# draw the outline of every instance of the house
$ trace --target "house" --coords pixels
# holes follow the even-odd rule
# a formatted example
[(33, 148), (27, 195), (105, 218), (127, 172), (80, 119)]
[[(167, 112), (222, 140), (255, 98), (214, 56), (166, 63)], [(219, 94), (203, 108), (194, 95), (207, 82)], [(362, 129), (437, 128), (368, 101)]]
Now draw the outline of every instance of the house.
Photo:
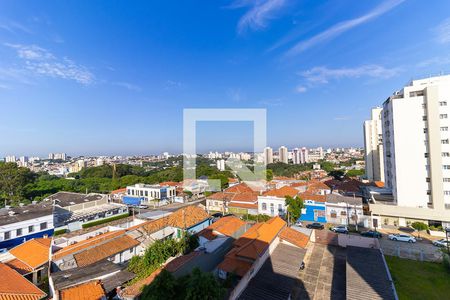
[(215, 250), (221, 243), (229, 238), (233, 238), (236, 239), (242, 235), (246, 231), (247, 227), (245, 222), (238, 218), (233, 216), (228, 216), (219, 219), (219, 220), (211, 224), (211, 225), (197, 233), (197, 235), (199, 238), (199, 243), (200, 247), (205, 247), (207, 251), (211, 252)]
[(215, 193), (207, 197), (206, 204), (208, 211), (218, 211), (223, 213), (228, 212), (238, 214), (257, 214), (257, 200), (258, 192), (255, 191), (245, 183), (241, 183), (232, 186), (226, 189), (222, 192)]
[(42, 299), (47, 296), (46, 293), (41, 290), (26, 279), (16, 271), (10, 267), (5, 264), (0, 263), (0, 273), (2, 277), (0, 281), (0, 299), (34, 300)]
[(59, 192), (48, 197), (47, 200), (54, 202), (54, 213), (55, 227), (58, 229), (67, 229), (70, 231), (81, 229), (83, 224), (119, 215), (128, 215), (128, 207), (122, 204), (110, 202), (108, 195), (93, 193), (87, 194), (68, 192)]
[(114, 190), (110, 192), (110, 200), (112, 200), (114, 202), (120, 202), (122, 201), (122, 197), (126, 195), (126, 188), (122, 188), (120, 189)]
[(164, 185), (156, 184), (152, 185), (144, 184), (134, 184), (136, 185), (126, 187), (127, 191), (126, 193), (128, 197), (129, 196), (141, 197), (143, 203), (148, 203), (153, 200), (156, 200), (170, 203), (171, 201), (172, 203), (176, 195), (176, 187), (171, 185)]
[(320, 181), (313, 180), (309, 182), (308, 181), (308, 185), (306, 191), (312, 194), (326, 195), (331, 193), (331, 188), (327, 185), (324, 183)]
[(52, 202), (44, 200), (38, 203), (16, 207), (8, 207), (0, 209), (0, 249), (8, 249), (18, 245), (30, 239), (46, 237), (53, 235), (54, 230), (53, 219), (53, 209)]
[(300, 193), (299, 197), (303, 200), (303, 206), (300, 218), (298, 219), (301, 221), (318, 222), (327, 223), (326, 214), (326, 195), (320, 195), (312, 194), (308, 192)]
[(84, 283), (59, 291), (57, 299), (64, 300), (78, 300), (82, 299), (103, 300), (107, 300), (105, 292), (100, 281), (93, 281)]
[(48, 277), (48, 265), (51, 242), (51, 238), (35, 238), (27, 241), (9, 250), (9, 252), (2, 258), (2, 262), (36, 285), (42, 283), (42, 279)]
[(258, 196), (258, 213), (261, 214), (272, 216), (284, 215), (286, 212), (286, 203), (285, 199), (288, 195), (290, 197), (294, 197), (300, 194), (298, 190), (289, 186), (284, 186), (278, 189), (275, 189), (264, 192), (262, 196)]
[(368, 227), (370, 226), (370, 216), (365, 216), (363, 210), (363, 205), (362, 198), (358, 197), (348, 197), (337, 194), (327, 194), (326, 197), (326, 216), (327, 222), (335, 224), (341, 224), (345, 225), (352, 224), (358, 224), (359, 226)]
[(126, 262), (133, 256), (140, 253), (142, 249), (140, 242), (134, 239), (124, 230), (115, 231), (104, 233), (90, 239), (73, 244), (58, 250), (52, 255), (52, 270), (57, 271), (66, 270), (74, 268), (86, 266), (103, 260), (108, 260), (116, 264)]

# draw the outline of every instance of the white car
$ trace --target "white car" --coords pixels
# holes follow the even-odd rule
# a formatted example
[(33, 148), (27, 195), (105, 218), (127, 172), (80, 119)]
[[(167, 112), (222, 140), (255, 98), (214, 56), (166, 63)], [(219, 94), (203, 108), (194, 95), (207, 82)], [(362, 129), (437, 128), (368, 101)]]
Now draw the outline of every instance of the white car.
[(388, 238), (391, 240), (396, 241), (400, 241), (412, 243), (415, 243), (416, 241), (415, 237), (411, 236), (412, 235), (402, 234), (389, 234)]
[(433, 245), (439, 247), (445, 247), (450, 246), (450, 241), (448, 241), (445, 239), (439, 239), (441, 240), (436, 240), (432, 242)]
[(348, 234), (349, 231), (348, 230), (347, 226), (343, 225), (337, 225), (339, 226), (332, 227), (331, 230), (336, 233), (341, 233)]

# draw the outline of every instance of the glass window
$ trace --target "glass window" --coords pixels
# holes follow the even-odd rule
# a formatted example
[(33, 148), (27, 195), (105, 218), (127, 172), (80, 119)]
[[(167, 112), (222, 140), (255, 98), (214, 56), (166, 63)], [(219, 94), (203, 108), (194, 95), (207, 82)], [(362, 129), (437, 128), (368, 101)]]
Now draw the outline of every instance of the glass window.
[(442, 126), (444, 127), (440, 127), (440, 131), (448, 131), (448, 127), (446, 126)]
[(448, 139), (444, 139), (440, 141), (442, 142), (440, 143), (445, 144), (449, 144), (449, 140)]
[(4, 233), (4, 239), (6, 240), (10, 239), (10, 232), (8, 231)]
[(439, 104), (441, 106), (447, 106), (447, 102), (445, 101), (440, 101)]
[(40, 230), (44, 230), (47, 229), (47, 222), (44, 222), (40, 224)]
[(448, 115), (447, 117), (447, 114), (440, 114), (440, 119), (447, 119)]
[(262, 210), (267, 210), (267, 204), (266, 203), (262, 203)]
[(34, 232), (34, 225), (32, 225), (28, 227), (28, 231), (31, 233), (32, 232)]
[(17, 229), (16, 232), (16, 236), (21, 236), (22, 234), (22, 229), (20, 228), (21, 229)]

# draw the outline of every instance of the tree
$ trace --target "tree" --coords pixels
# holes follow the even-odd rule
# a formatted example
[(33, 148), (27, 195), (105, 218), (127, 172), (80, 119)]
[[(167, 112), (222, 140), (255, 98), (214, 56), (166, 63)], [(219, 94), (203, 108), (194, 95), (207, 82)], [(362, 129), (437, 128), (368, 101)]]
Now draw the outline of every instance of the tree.
[(413, 222), (411, 225), (411, 227), (415, 229), (418, 233), (418, 237), (420, 238), (420, 231), (426, 230), (428, 229), (428, 225), (422, 222)]
[(37, 174), (32, 172), (28, 169), (23, 167), (18, 167), (16, 163), (0, 163), (0, 198), (1, 198), (15, 202), (18, 202), (23, 199), (25, 192), (25, 186), (30, 183), (31, 183), (37, 178)]
[(301, 215), (301, 211), (303, 207), (303, 201), (300, 197), (296, 196), (295, 198), (289, 197), (291, 196), (285, 196), (285, 201), (287, 208), (290, 223), (294, 223), (299, 219)]
[(343, 171), (339, 170), (334, 170), (330, 172), (329, 171), (328, 175), (334, 177), (335, 180), (342, 180), (344, 178), (345, 174)]
[(266, 169), (266, 181), (271, 181), (273, 178), (273, 171), (270, 169)]
[(142, 299), (156, 300), (161, 299), (174, 299), (176, 296), (176, 288), (177, 282), (173, 275), (169, 272), (167, 270), (163, 269), (159, 275), (154, 279), (152, 283), (144, 288), (142, 294)]
[(219, 283), (211, 273), (205, 273), (196, 268), (195, 267), (187, 283), (186, 289), (186, 295), (184, 299), (189, 300), (202, 300), (204, 299), (209, 300), (222, 299), (224, 292), (224, 290)]
[(347, 171), (346, 176), (351, 177), (363, 176), (365, 173), (365, 171), (363, 170), (358, 170), (354, 169), (356, 170), (351, 170)]

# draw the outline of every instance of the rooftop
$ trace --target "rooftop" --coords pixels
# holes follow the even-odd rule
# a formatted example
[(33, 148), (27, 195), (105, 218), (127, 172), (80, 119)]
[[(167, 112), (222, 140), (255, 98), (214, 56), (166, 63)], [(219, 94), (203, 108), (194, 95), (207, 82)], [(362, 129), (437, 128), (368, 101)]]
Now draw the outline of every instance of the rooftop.
[(6, 265), (0, 262), (0, 273), (2, 276), (2, 280), (0, 280), (0, 300), (37, 300), (41, 299), (47, 295), (17, 272)]
[(329, 203), (347, 203), (350, 205), (362, 205), (362, 198), (358, 197), (349, 197), (336, 194), (327, 194), (326, 197), (326, 202)]
[(287, 196), (293, 197), (297, 195), (300, 192), (296, 189), (288, 186), (283, 186), (282, 188), (270, 190), (264, 193), (263, 192), (263, 196), (269, 196), (273, 197), (284, 198)]
[(98, 300), (105, 296), (104, 290), (100, 281), (93, 281), (85, 283), (72, 287), (68, 288), (59, 292), (60, 300)]
[(9, 251), (12, 255), (33, 269), (36, 269), (44, 264), (48, 262), (51, 242), (51, 238), (39, 238), (35, 239), (29, 240), (24, 243), (13, 248)]
[(302, 248), (306, 248), (307, 245), (309, 241), (309, 236), (291, 228), (287, 227), (281, 231), (279, 236), (281, 240), (287, 241), (288, 242), (298, 247)]
[(89, 202), (93, 201), (97, 201), (102, 199), (107, 196), (105, 195), (94, 193), (86, 194), (70, 192), (59, 192), (52, 195), (47, 198), (55, 202), (55, 204), (61, 207), (66, 207), (71, 206), (77, 204)]
[(311, 200), (317, 202), (326, 202), (326, 195), (320, 195), (314, 194), (307, 192), (306, 192), (299, 194), (299, 195), (302, 200)]
[(5, 225), (11, 224), (28, 220), (51, 215), (53, 214), (53, 207), (51, 201), (41, 201), (41, 202), (20, 207), (6, 208), (0, 208), (0, 226)]
[(199, 236), (203, 236), (209, 240), (215, 239), (217, 235), (214, 232), (218, 232), (223, 235), (228, 236), (232, 236), (241, 228), (247, 224), (240, 219), (236, 217), (232, 216), (228, 216), (219, 219), (219, 220), (209, 226), (198, 233)]

